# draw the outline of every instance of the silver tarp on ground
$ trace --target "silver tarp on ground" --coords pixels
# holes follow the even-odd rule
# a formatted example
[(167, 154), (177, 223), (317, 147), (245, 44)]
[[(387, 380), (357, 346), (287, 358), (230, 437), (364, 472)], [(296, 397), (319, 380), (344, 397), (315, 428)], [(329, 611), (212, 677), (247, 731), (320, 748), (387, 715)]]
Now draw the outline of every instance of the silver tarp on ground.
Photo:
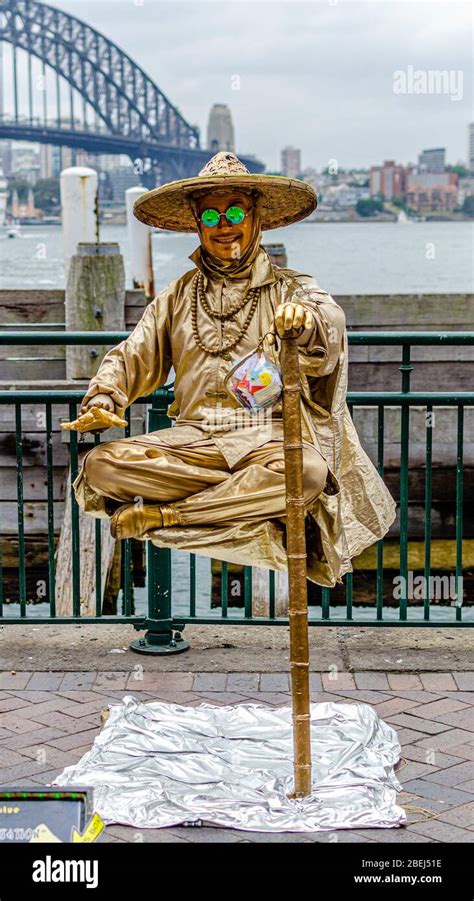
[(311, 703), (311, 722), (313, 794), (306, 799), (289, 799), (285, 796), (293, 790), (293, 738), (291, 706), (274, 708), (255, 702), (223, 707), (204, 703), (196, 707), (159, 702), (143, 703), (128, 694), (121, 704), (110, 705), (110, 716), (91, 748), (76, 765), (68, 766), (52, 784), (94, 786), (94, 807), (106, 823), (120, 823), (140, 828), (164, 827), (179, 824), (221, 826), (253, 831), (290, 832), (398, 826), (406, 820), (406, 814), (396, 802), (396, 792), (402, 788), (392, 769), (401, 754), (396, 732), (367, 704)]

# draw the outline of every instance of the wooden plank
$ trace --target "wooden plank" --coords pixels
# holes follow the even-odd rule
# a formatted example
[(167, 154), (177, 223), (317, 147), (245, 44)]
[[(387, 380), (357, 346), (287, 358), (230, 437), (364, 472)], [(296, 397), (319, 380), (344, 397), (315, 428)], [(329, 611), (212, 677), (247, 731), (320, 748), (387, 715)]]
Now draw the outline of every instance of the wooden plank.
[(362, 330), (373, 328), (384, 330), (424, 330), (431, 327), (437, 330), (439, 321), (448, 323), (451, 330), (472, 330), (472, 295), (468, 293), (426, 294), (393, 294), (333, 295), (334, 299), (344, 308), (348, 328), (356, 327)]
[[(269, 570), (258, 567), (254, 567), (252, 571), (252, 611), (254, 617), (270, 617), (270, 611)], [(275, 616), (283, 616), (288, 614), (288, 573), (285, 571), (275, 571)]]
[[(79, 525), (80, 545), (79, 550), (80, 572), (80, 614), (84, 616), (94, 616), (96, 608), (96, 597), (95, 553), (96, 549), (95, 532), (96, 519), (79, 509)], [(73, 616), (72, 555), (71, 495), (68, 491), (56, 557), (56, 610), (58, 616)], [(115, 541), (112, 537), (108, 520), (101, 520), (101, 602), (103, 601), (108, 577), (114, 557)], [(70, 473), (68, 473), (68, 484), (70, 481)]]
[[(46, 434), (37, 432), (27, 432), (22, 435), (23, 458), (23, 464), (25, 468), (33, 466), (46, 465)], [(15, 436), (13, 432), (0, 433), (0, 467), (11, 466), (16, 469)], [(67, 445), (62, 442), (60, 433), (56, 432), (52, 434), (52, 452), (55, 465), (69, 465)]]
[[(47, 500), (47, 474), (46, 467), (38, 466), (32, 466), (27, 469), (24, 480), (24, 501), (42, 501)], [(0, 467), (0, 502), (7, 501), (16, 501), (17, 497), (16, 471), (11, 467)], [(64, 500), (64, 490), (65, 470), (64, 466), (53, 466), (53, 501)]]
[[(48, 527), (47, 510), (47, 503), (38, 501), (30, 501), (24, 503), (24, 513), (25, 535), (42, 534), (47, 534)], [(1, 529), (3, 535), (14, 535), (18, 533), (18, 509), (16, 501), (10, 502), (2, 502), (0, 511)], [(60, 528), (64, 512), (64, 502), (56, 502), (54, 506), (55, 527)]]
[[(23, 329), (33, 325), (41, 325), (46, 328), (48, 323), (65, 323), (65, 289), (55, 290), (42, 290), (0, 289), (0, 328), (4, 328), (5, 324)], [(125, 322), (127, 330), (131, 330), (138, 322), (146, 307), (145, 293), (137, 288), (125, 291)]]
[[(447, 391), (454, 392), (471, 390), (473, 381), (473, 364), (458, 363), (454, 366), (452, 362), (439, 363), (421, 362), (415, 364), (411, 373), (410, 385), (412, 391)], [(401, 375), (397, 363), (381, 362), (372, 364), (351, 362), (349, 366), (348, 383), (348, 391), (388, 391), (401, 390)]]
[(53, 360), (47, 359), (46, 362), (40, 359), (31, 359), (23, 361), (4, 361), (0, 362), (0, 380), (8, 381), (11, 385), (21, 374), (22, 378), (36, 381), (38, 388), (38, 383), (43, 384), (46, 364), (48, 373), (52, 379), (62, 379), (65, 375), (65, 360)]

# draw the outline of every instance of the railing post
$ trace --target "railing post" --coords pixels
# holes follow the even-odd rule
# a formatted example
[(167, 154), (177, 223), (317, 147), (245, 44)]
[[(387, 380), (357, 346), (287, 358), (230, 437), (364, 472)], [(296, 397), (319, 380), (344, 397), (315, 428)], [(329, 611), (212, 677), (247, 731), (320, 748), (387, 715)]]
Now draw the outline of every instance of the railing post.
[[(184, 628), (184, 624), (173, 624), (172, 608), (172, 587), (171, 550), (167, 548), (157, 548), (148, 540), (147, 549), (148, 618), (142, 624), (134, 625), (136, 629), (147, 629), (145, 636), (131, 642), (130, 649), (138, 653), (161, 654), (179, 653), (189, 649), (189, 643), (181, 637), (180, 631), (173, 631), (173, 625), (175, 630)], [(169, 427), (169, 420), (167, 413), (169, 398), (167, 389), (163, 388), (152, 394), (152, 401), (148, 414), (148, 432)]]

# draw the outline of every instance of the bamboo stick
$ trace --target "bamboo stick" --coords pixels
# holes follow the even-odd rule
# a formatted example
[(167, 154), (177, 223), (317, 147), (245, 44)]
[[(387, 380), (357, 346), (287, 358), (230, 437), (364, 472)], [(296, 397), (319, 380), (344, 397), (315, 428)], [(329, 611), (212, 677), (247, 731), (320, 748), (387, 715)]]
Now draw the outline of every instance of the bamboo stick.
[(282, 338), (280, 357), (283, 385), (283, 410), (286, 495), (286, 530), (289, 588), (290, 671), (292, 704), (294, 758), (294, 791), (289, 798), (303, 797), (311, 794), (312, 781), (311, 770), (310, 700), (309, 695), (309, 657), (305, 517), (303, 483), (303, 452), (300, 401), (301, 387), (299, 369), (298, 349), (295, 338), (289, 335)]

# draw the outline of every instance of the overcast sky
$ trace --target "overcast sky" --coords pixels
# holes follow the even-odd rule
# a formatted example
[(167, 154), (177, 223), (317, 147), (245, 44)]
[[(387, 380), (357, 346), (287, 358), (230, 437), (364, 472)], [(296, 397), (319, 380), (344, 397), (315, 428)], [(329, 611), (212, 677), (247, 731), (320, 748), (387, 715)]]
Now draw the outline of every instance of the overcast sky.
[[(393, 158), (400, 162), (415, 161), (422, 148), (445, 146), (449, 163), (466, 158), (467, 126), (472, 119), (472, 49), (473, 27), (471, 4), (454, 0), (437, 2), (386, 0), (308, 0), (249, 2), (242, 0), (168, 0), (50, 0), (51, 4), (83, 19), (124, 49), (149, 74), (190, 123), (200, 126), (202, 143), (205, 147), (208, 114), (213, 102), (228, 103), (233, 114), (237, 152), (255, 152), (270, 169), (280, 169), (280, 151), (287, 143), (302, 148), (302, 166), (320, 167), (335, 158), (341, 166), (364, 166)], [(394, 72), (408, 72), (412, 70), (451, 71), (449, 93), (394, 93)]]

